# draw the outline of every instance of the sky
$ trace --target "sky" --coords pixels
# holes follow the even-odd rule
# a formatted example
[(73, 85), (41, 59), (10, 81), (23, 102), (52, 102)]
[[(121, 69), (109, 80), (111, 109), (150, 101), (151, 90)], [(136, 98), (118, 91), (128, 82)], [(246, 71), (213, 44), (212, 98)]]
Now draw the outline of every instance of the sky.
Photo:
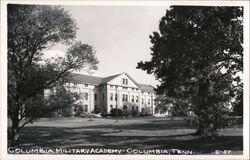
[[(140, 69), (136, 69), (137, 63), (141, 61), (149, 61), (151, 58), (151, 52), (150, 47), (152, 46), (149, 37), (149, 35), (158, 30), (160, 20), (164, 15), (169, 6), (61, 6), (70, 12), (72, 18), (76, 21), (78, 27), (76, 39), (92, 46), (96, 52), (97, 59), (99, 59), (98, 70), (90, 73), (94, 76), (104, 77), (126, 72), (135, 80), (139, 83), (149, 84), (155, 87), (159, 82), (155, 79), (154, 75), (150, 75)], [(52, 56), (54, 55), (60, 55), (66, 52), (67, 47), (62, 45), (56, 45), (45, 52)], [(89, 73), (82, 71), (81, 74), (89, 74)]]

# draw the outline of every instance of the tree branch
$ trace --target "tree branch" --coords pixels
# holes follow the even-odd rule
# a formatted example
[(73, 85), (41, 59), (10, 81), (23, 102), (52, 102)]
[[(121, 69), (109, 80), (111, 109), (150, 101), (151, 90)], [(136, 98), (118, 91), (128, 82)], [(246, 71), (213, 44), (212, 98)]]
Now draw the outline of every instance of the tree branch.
[(33, 118), (29, 118), (29, 120), (28, 120), (22, 124), (22, 125), (18, 127), (19, 130), (25, 126), (27, 124), (33, 121), (34, 119)]

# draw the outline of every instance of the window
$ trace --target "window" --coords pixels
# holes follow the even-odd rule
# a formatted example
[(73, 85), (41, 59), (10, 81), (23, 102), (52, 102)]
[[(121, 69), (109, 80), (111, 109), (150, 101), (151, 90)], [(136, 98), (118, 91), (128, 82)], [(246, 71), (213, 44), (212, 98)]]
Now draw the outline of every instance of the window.
[(144, 104), (144, 99), (142, 97), (142, 104)]
[(104, 94), (102, 94), (103, 96), (103, 101), (104, 99)]
[(83, 108), (83, 112), (88, 112), (88, 105), (84, 105)]
[(129, 88), (127, 87), (123, 87), (121, 88), (127, 90)]
[(137, 113), (139, 110), (139, 108), (137, 106), (136, 109)]
[(122, 94), (122, 101), (128, 101), (128, 95), (124, 94)]
[(97, 101), (97, 94), (94, 94), (94, 100)]
[(132, 110), (136, 109), (134, 108), (136, 107), (132, 106)]
[(136, 101), (138, 104), (138, 96), (136, 96)]
[(128, 82), (128, 79), (124, 78), (122, 80), (123, 83), (121, 84), (126, 84), (127, 86)]
[(88, 93), (84, 93), (83, 98), (84, 100), (88, 100)]
[(150, 105), (150, 99), (148, 99), (148, 105)]
[(132, 94), (132, 102), (134, 102), (134, 96)]
[(113, 109), (113, 105), (110, 105), (110, 109)]
[(150, 92), (148, 92), (148, 95), (150, 95)]
[(125, 96), (126, 95), (122, 94), (122, 101), (125, 101)]
[(88, 84), (85, 84), (85, 87), (88, 87)]
[(123, 106), (123, 110), (127, 110), (128, 107), (127, 106)]
[(115, 94), (115, 99), (117, 102), (117, 96), (119, 95)]
[(113, 85), (110, 85), (110, 88), (113, 88)]
[(142, 95), (144, 93), (142, 90)]
[(132, 88), (132, 91), (134, 91), (134, 88)]
[(113, 93), (110, 93), (110, 100), (113, 100)]

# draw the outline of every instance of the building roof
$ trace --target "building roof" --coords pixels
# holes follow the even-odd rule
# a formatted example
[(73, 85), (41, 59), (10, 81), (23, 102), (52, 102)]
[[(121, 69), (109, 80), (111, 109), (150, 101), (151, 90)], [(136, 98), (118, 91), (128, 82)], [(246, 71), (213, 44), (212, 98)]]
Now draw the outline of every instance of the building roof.
[(122, 74), (118, 74), (116, 75), (115, 75), (103, 78), (102, 83), (106, 83), (111, 80), (115, 78), (120, 75)]
[(73, 73), (72, 75), (71, 73), (71, 77), (74, 82), (81, 84), (89, 84), (98, 85), (102, 83), (103, 78), (93, 76), (78, 74)]
[[(72, 73), (71, 75), (71, 79), (72, 78), (74, 82), (82, 84), (88, 84), (97, 85), (104, 84), (115, 78), (120, 75), (122, 74), (112, 75), (114, 76), (104, 77), (104, 78), (92, 76), (79, 74)], [(142, 91), (149, 92), (154, 92), (154, 87), (153, 87), (150, 85), (135, 83), (139, 85), (139, 87)]]
[(147, 92), (155, 92), (154, 89), (154, 87), (150, 85), (141, 84), (137, 84), (139, 85), (141, 90)]

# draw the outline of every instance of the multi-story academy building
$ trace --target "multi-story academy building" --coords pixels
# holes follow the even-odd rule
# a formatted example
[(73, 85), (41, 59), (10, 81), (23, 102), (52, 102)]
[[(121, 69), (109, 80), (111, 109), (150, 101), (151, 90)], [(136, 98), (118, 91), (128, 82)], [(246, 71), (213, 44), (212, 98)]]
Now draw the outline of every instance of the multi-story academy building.
[(154, 114), (155, 107), (155, 103), (154, 101), (156, 97), (154, 89), (151, 85), (140, 84), (135, 81), (131, 76), (126, 73), (119, 74), (103, 78), (86, 75), (76, 74), (72, 74), (70, 82), (65, 84), (65, 87), (74, 92), (79, 94), (81, 98), (77, 101), (77, 105), (82, 106), (83, 111), (88, 113), (95, 112), (110, 113), (111, 109), (118, 108), (124, 111), (125, 110), (130, 111), (135, 109), (138, 113), (143, 112), (147, 114)]

